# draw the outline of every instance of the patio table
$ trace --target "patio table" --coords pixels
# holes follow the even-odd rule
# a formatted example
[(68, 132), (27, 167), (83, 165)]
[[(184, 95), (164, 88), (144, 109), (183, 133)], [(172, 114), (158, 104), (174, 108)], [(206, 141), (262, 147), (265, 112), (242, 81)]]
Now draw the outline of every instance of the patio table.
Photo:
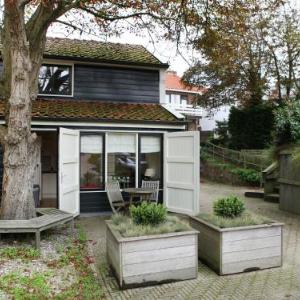
[(150, 198), (150, 197), (154, 192), (154, 190), (153, 189), (145, 188), (126, 188), (122, 190), (129, 194), (130, 199), (130, 203), (131, 205), (133, 201), (132, 201), (134, 197), (139, 197), (141, 200), (141, 197), (145, 198), (148, 202)]

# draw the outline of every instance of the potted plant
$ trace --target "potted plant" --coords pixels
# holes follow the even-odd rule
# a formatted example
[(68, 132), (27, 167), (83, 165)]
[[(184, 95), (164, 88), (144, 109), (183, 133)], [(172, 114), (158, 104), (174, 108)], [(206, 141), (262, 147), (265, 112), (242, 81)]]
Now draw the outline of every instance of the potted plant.
[(186, 223), (173, 216), (168, 216), (166, 209), (163, 205), (152, 203), (143, 202), (138, 206), (130, 206), (130, 216), (118, 214), (113, 215), (112, 219), (106, 222), (107, 227), (106, 240), (108, 262), (117, 278), (121, 288), (125, 288), (156, 284), (166, 282), (196, 278), (198, 273), (197, 238), (198, 232), (192, 228)]
[(236, 197), (232, 196), (220, 199), (214, 203), (214, 214), (200, 214), (195, 217), (190, 217), (190, 225), (195, 229), (199, 231), (198, 240), (198, 255), (200, 259), (206, 263), (220, 275), (239, 273), (249, 271), (282, 266), (282, 230), (283, 224), (255, 214), (246, 210), (243, 201)]

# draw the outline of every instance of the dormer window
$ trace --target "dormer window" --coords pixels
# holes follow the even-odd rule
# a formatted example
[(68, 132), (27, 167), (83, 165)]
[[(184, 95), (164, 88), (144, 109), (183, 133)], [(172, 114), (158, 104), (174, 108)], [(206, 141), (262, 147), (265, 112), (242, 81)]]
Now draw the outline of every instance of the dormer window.
[(43, 64), (40, 69), (38, 81), (39, 95), (50, 96), (72, 96), (73, 92), (72, 81), (72, 67), (73, 66), (69, 65), (44, 64)]

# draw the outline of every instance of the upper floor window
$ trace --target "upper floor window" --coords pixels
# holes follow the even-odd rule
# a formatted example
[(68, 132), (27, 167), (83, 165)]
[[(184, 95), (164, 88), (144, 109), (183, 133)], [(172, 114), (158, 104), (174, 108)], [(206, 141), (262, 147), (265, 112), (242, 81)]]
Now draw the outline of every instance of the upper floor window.
[(72, 94), (72, 66), (64, 65), (43, 64), (40, 69), (38, 81), (39, 95), (50, 95), (71, 96)]
[(186, 106), (188, 101), (187, 96), (188, 95), (176, 94), (167, 94), (166, 97), (166, 102), (175, 106)]

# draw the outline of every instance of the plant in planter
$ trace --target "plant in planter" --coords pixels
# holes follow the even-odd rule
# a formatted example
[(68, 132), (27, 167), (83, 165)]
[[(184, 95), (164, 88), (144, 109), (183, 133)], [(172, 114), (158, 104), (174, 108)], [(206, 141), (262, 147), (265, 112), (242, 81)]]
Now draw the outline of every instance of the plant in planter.
[(108, 262), (115, 274), (121, 288), (126, 288), (138, 286), (158, 284), (159, 283), (196, 278), (198, 273), (197, 238), (198, 232), (176, 217), (167, 215), (166, 209), (163, 205), (143, 202), (140, 206), (130, 206), (130, 216), (118, 214), (113, 215), (111, 220), (106, 222), (107, 228), (106, 241)]
[(278, 267), (282, 265), (282, 230), (283, 224), (274, 221), (246, 210), (243, 201), (237, 197), (232, 196), (217, 200), (214, 204), (214, 214), (200, 214), (195, 217), (190, 217), (190, 222), (191, 226), (200, 232), (198, 236), (198, 256), (220, 275), (231, 274), (249, 271), (274, 267)]

